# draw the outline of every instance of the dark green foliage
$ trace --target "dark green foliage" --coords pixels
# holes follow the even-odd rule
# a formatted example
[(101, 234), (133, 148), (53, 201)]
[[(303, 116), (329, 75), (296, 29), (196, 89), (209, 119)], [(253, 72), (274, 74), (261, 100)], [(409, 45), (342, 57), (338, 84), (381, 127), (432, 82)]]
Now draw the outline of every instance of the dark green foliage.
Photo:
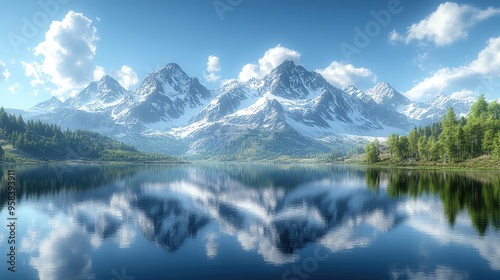
[(379, 143), (377, 139), (376, 139), (372, 142), (367, 143), (365, 147), (366, 159), (368, 163), (375, 163), (380, 161), (380, 147)]
[(408, 159), (409, 155), (409, 142), (408, 137), (404, 136), (400, 136), (396, 134), (391, 134), (388, 139), (387, 143), (389, 150), (391, 154), (391, 158), (396, 160), (398, 161), (402, 161)]
[(3, 158), (4, 152), (3, 148), (0, 146), (0, 160)]
[[(500, 183), (498, 175), (494, 173), (472, 173), (466, 174), (462, 173), (448, 172), (443, 175), (443, 171), (411, 171), (401, 170), (386, 172), (382, 170), (375, 169), (367, 173), (367, 183), (369, 174), (372, 179), (386, 175), (388, 179), (387, 188), (387, 193), (393, 197), (400, 197), (404, 196), (417, 197), (428, 194), (434, 194), (439, 196), (443, 204), (443, 209), (450, 226), (454, 226), (459, 213), (465, 210), (469, 214), (472, 224), (476, 229), (480, 235), (484, 235), (488, 228), (490, 227), (496, 231), (500, 229)], [(378, 172), (383, 174), (376, 174)]]
[(484, 155), (492, 155), (500, 160), (500, 104), (493, 102), (489, 103), (485, 100), (484, 96), (480, 96), (471, 108), (470, 114), (466, 118), (462, 117), (458, 120), (453, 108), (449, 108), (446, 114), (440, 123), (434, 123), (430, 126), (414, 128), (407, 137), (394, 134), (389, 136), (387, 143), (391, 156), (391, 161), (403, 161), (408, 159), (432, 161), (442, 160), (445, 163), (453, 163)]
[(53, 124), (49, 125), (38, 121), (29, 120), (25, 123), (21, 116), (17, 117), (6, 113), (3, 108), (0, 108), (0, 138), (12, 141), (13, 147), (42, 160), (97, 160), (120, 161), (146, 161), (173, 160), (169, 157), (138, 152), (135, 147), (119, 142), (95, 132), (80, 130), (71, 131), (67, 130), (62, 131), (60, 127)]
[(457, 124), (456, 115), (452, 107), (450, 107), (441, 122), (442, 126), (442, 132), (439, 136), (439, 140), (442, 144), (444, 148), (443, 155), (445, 164), (448, 160), (454, 162), (457, 156), (457, 149), (456, 138)]

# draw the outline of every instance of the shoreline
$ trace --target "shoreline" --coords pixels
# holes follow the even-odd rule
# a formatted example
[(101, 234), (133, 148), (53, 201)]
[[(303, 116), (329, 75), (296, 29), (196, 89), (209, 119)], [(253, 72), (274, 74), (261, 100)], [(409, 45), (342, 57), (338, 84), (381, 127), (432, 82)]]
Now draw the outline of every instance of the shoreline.
[(150, 165), (165, 165), (188, 164), (204, 164), (208, 163), (233, 164), (262, 164), (285, 165), (293, 165), (298, 164), (315, 165), (313, 164), (324, 165), (355, 166), (359, 167), (385, 169), (419, 170), (435, 170), (458, 171), (496, 171), (500, 170), (500, 165), (492, 166), (465, 166), (458, 164), (446, 164), (441, 163), (427, 164), (411, 164), (405, 163), (401, 164), (387, 163), (381, 163), (371, 164), (364, 162), (357, 162), (353, 161), (349, 162), (343, 161), (324, 162), (320, 161), (313, 161), (310, 159), (299, 159), (295, 160), (283, 162), (281, 161), (220, 161), (215, 160), (193, 161), (153, 161), (137, 162), (133, 161), (129, 162), (117, 161), (74, 160), (50, 161), (26, 161), (12, 162), (0, 161), (0, 165), (45, 165), (56, 164), (77, 165), (135, 165), (139, 164)]
[(192, 162), (184, 161), (164, 161), (166, 162), (158, 161), (143, 161), (145, 162), (135, 161), (126, 162), (120, 161), (105, 161), (83, 160), (65, 160), (57, 161), (59, 160), (42, 161), (38, 161), (35, 160), (31, 161), (20, 161), (14, 162), (4, 161), (0, 161), (0, 165), (14, 165), (18, 164), (29, 165), (44, 165), (55, 164), (78, 165), (110, 165), (114, 164), (119, 165), (145, 164), (151, 165), (164, 164), (192, 164)]
[(364, 154), (360, 154), (349, 158), (342, 158), (338, 160), (329, 161), (325, 158), (319, 157), (310, 157), (300, 158), (284, 157), (272, 159), (247, 160), (241, 161), (222, 160), (215, 158), (175, 158), (171, 160), (147, 161), (108, 161), (81, 159), (55, 160), (44, 160), (26, 157), (17, 157), (15, 161), (0, 161), (0, 165), (14, 165), (18, 164), (29, 165), (59, 164), (72, 165), (124, 165), (145, 164), (149, 165), (190, 164), (218, 163), (225, 164), (262, 164), (285, 165), (304, 164), (308, 165), (312, 164), (327, 165), (346, 165), (370, 168), (395, 169), (418, 170), (439, 170), (462, 171), (500, 171), (500, 160), (495, 159), (491, 156), (486, 155), (466, 160), (456, 163), (447, 163), (432, 161), (418, 161), (410, 160), (398, 163), (390, 161), (388, 154), (382, 154), (379, 162), (372, 164), (366, 162)]

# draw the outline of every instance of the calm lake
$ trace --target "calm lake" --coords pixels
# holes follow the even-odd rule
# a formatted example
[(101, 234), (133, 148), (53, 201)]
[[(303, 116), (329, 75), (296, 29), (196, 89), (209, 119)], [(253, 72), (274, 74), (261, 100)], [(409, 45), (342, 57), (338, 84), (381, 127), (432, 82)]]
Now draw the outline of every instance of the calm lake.
[[(212, 164), (198, 165), (107, 165), (1, 166), (0, 220), (0, 279), (137, 279), (451, 279), (500, 279), (500, 174), (493, 172), (458, 172), (375, 169), (360, 167), (315, 165)], [(7, 188), (8, 184), (8, 168), (16, 171), (17, 195), (15, 213), (15, 272), (9, 271), (10, 236)]]

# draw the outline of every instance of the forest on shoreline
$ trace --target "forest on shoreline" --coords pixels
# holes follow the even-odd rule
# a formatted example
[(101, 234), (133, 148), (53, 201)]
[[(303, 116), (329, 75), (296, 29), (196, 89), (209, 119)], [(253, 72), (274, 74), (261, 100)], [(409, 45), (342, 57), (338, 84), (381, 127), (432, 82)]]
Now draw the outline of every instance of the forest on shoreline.
[(388, 156), (385, 162), (391, 164), (401, 164), (412, 162), (416, 164), (421, 163), (429, 163), (458, 164), (465, 161), (480, 158), (486, 156), (495, 160), (500, 159), (500, 105), (497, 101), (488, 102), (482, 94), (471, 108), (468, 115), (458, 118), (453, 108), (449, 108), (441, 121), (424, 127), (414, 127), (408, 135), (391, 134), (388, 138), (386, 143), (382, 146), (377, 139), (366, 144), (365, 149), (366, 162), (373, 164), (381, 162), (381, 153), (385, 152)]
[(0, 161), (11, 162), (39, 161), (43, 162), (52, 161), (75, 160), (98, 161), (135, 162), (173, 162), (178, 160), (170, 156), (162, 154), (150, 153), (141, 152), (134, 147), (112, 139), (95, 132), (83, 130), (63, 130), (58, 126), (54, 124), (46, 124), (39, 121), (28, 120), (26, 123), (21, 115), (17, 116), (6, 112), (3, 107), (0, 107)]

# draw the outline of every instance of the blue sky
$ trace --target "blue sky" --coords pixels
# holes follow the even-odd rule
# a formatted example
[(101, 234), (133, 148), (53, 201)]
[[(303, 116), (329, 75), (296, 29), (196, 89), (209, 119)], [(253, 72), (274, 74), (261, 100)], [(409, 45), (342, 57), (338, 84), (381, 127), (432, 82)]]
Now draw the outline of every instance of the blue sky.
[(0, 14), (0, 106), (25, 109), (55, 96), (63, 100), (77, 93), (89, 83), (105, 74), (111, 75), (129, 89), (136, 89), (148, 73), (171, 62), (178, 63), (188, 75), (198, 77), (207, 88), (212, 89), (230, 79), (246, 80), (252, 77), (262, 77), (285, 59), (292, 59), (309, 70), (319, 71), (330, 83), (340, 88), (353, 84), (364, 90), (379, 82), (388, 82), (399, 91), (414, 100), (429, 100), (441, 94), (462, 97), (477, 96), (480, 92), (490, 99), (500, 99), (500, 4), (496, 1), (433, 1), (399, 0), (359, 1), (295, 0), (182, 0), (177, 1), (99, 0), (39, 0), (35, 1), (4, 1)]

